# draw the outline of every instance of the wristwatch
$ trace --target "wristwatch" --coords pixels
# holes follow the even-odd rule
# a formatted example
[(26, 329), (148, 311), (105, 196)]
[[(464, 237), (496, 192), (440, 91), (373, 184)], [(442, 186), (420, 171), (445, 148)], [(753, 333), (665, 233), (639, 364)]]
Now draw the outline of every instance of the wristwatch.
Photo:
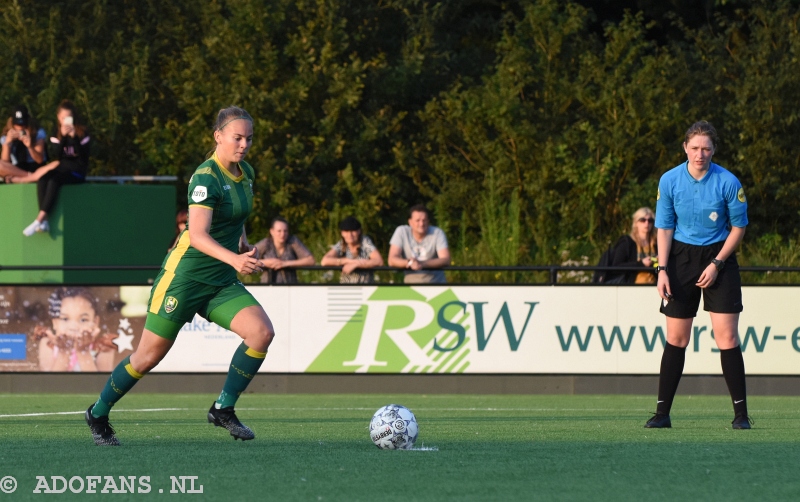
[(713, 263), (718, 271), (724, 270), (723, 269), (725, 265), (725, 262), (721, 260), (716, 259), (712, 259), (711, 263)]
[(668, 270), (666, 266), (657, 266), (656, 269), (657, 273), (663, 270), (664, 271)]

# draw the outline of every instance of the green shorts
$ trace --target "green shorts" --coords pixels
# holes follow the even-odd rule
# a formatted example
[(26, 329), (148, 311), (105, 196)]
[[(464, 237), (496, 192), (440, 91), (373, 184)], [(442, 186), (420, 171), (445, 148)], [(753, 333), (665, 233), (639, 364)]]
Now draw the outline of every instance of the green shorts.
[(230, 329), (230, 324), (237, 313), (249, 306), (260, 305), (240, 281), (224, 286), (215, 286), (202, 283), (162, 270), (155, 280), (148, 304), (148, 312), (145, 328), (166, 339), (175, 340), (184, 324), (191, 321), (196, 314), (226, 329)]

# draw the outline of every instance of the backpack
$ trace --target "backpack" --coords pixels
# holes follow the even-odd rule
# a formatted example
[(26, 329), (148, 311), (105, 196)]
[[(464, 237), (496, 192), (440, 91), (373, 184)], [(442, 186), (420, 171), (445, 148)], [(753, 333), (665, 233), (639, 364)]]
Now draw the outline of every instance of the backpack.
[[(606, 270), (595, 270), (591, 283), (604, 284), (608, 285), (613, 284), (624, 284), (626, 281), (626, 273), (621, 273), (610, 280), (605, 280), (610, 271)], [(597, 264), (598, 267), (608, 267), (612, 266), (612, 261), (615, 251), (617, 245), (624, 245), (619, 241), (615, 244), (610, 244), (605, 252), (601, 256)]]
[[(610, 267), (612, 262), (612, 258), (614, 251), (614, 246), (609, 243), (607, 250), (603, 252), (597, 264), (598, 267)], [(592, 283), (604, 283), (608, 270), (595, 270), (592, 279)]]

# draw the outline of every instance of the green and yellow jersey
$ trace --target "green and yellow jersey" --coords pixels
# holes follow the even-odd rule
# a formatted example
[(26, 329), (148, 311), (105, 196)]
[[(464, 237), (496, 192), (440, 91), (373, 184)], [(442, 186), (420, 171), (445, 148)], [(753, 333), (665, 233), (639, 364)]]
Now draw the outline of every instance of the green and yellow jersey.
[[(228, 250), (238, 253), (243, 226), (253, 207), (253, 190), (254, 168), (242, 160), (239, 164), (242, 175), (235, 177), (221, 165), (215, 153), (211, 158), (198, 167), (190, 180), (188, 191), (189, 206), (202, 206), (213, 211), (210, 236)], [(188, 277), (195, 281), (207, 284), (220, 286), (230, 284), (236, 280), (237, 276), (235, 269), (229, 265), (205, 254), (192, 247), (189, 234), (190, 220), (186, 228), (181, 234), (175, 247), (167, 255), (162, 266), (166, 272)]]

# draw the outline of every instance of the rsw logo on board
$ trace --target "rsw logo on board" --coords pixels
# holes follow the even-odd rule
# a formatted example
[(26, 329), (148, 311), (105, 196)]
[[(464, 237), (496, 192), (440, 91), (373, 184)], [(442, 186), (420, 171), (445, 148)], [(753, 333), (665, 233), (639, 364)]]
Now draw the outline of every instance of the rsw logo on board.
[(412, 288), (378, 287), (366, 301), (354, 306), (357, 310), (305, 371), (312, 372), (340, 372), (344, 369), (357, 373), (384, 372), (419, 373), (459, 373), (466, 370), (476, 352), (484, 352), (492, 339), (494, 345), (507, 343), (510, 352), (516, 352), (520, 346), (538, 302), (523, 302), (512, 309), (507, 302), (493, 306), (486, 302), (461, 302), (452, 290), (447, 290), (431, 298), (427, 298)]

